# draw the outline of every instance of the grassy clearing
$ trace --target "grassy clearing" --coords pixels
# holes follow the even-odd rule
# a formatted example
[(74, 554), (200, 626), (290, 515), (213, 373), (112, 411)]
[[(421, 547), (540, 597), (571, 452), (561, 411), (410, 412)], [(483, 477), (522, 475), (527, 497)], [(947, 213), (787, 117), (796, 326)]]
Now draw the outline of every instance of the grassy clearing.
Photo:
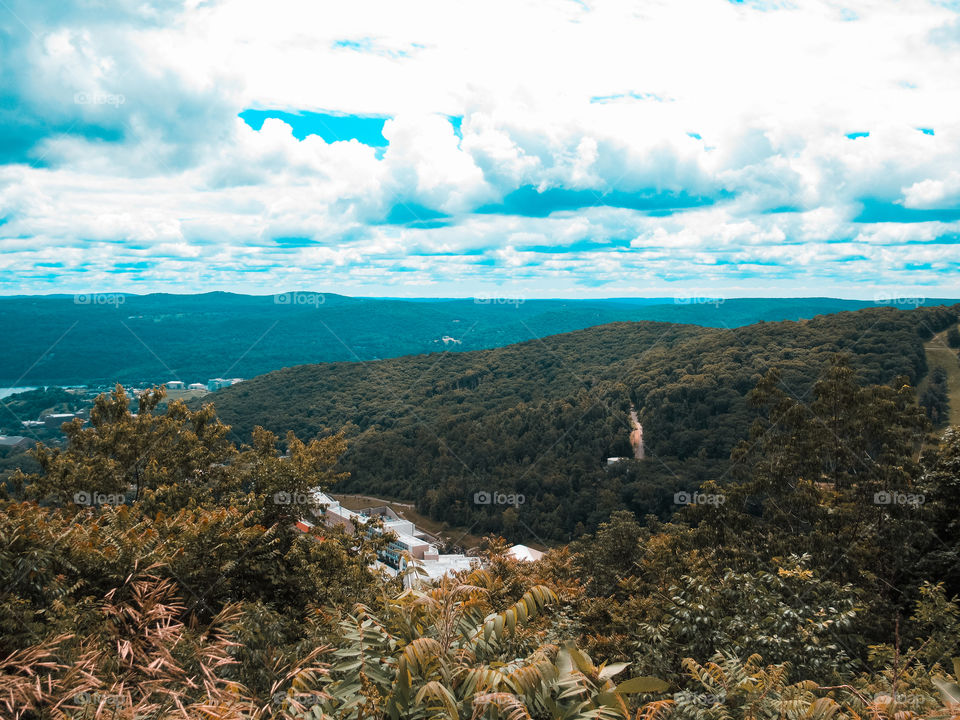
[(948, 389), (950, 408), (950, 425), (960, 425), (960, 364), (958, 360), (957, 349), (951, 348), (946, 343), (946, 331), (938, 334), (924, 345), (928, 364), (931, 369), (937, 365), (943, 367), (947, 374)]

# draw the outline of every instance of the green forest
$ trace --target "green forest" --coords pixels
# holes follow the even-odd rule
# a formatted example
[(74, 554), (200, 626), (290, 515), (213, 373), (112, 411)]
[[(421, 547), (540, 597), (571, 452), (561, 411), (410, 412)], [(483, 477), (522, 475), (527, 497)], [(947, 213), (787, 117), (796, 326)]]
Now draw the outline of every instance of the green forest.
[[(369, 529), (296, 528), (294, 522), (311, 508), (309, 489), (349, 485), (342, 468), (367, 436), (352, 429), (280, 436), (255, 425), (241, 444), (209, 405), (195, 409), (165, 400), (163, 388), (141, 392), (133, 407), (122, 387), (97, 399), (87, 425), (76, 419), (65, 427), (66, 445), (34, 449), (35, 471), (14, 473), (0, 492), (0, 716), (17, 720), (270, 720), (463, 719), (640, 720), (723, 719), (898, 720), (956, 718), (960, 712), (960, 427), (933, 431), (911, 381), (926, 370), (917, 342), (956, 321), (955, 309), (903, 312), (880, 310), (753, 328), (736, 336), (675, 326), (617, 325), (546, 341), (558, 357), (522, 346), (487, 355), (501, 361), (484, 375), (476, 354), (388, 363), (395, 373), (419, 371), (420, 388), (406, 406), (425, 414), (447, 406), (430, 397), (459, 396), (464, 413), (501, 412), (518, 423), (484, 441), (496, 460), (509, 436), (522, 438), (523, 419), (549, 417), (562, 428), (570, 396), (600, 397), (622, 414), (631, 401), (643, 407), (645, 423), (660, 417), (705, 439), (724, 417), (738, 418), (745, 435), (729, 432), (702, 453), (675, 432), (650, 436), (653, 452), (668, 446), (676, 459), (693, 457), (705, 467), (728, 447), (730, 456), (699, 485), (698, 496), (723, 500), (683, 505), (664, 520), (614, 508), (585, 533), (531, 563), (512, 560), (502, 537), (486, 538), (477, 568), (424, 585), (413, 562), (404, 579), (381, 576), (371, 562), (387, 538)], [(359, 364), (341, 392), (354, 403), (371, 380)], [(461, 357), (471, 363), (433, 374), (406, 363), (452, 362)], [(524, 411), (510, 405), (510, 392), (527, 392)], [(631, 483), (622, 477), (595, 491), (599, 495)], [(662, 363), (666, 388), (654, 384), (654, 364)], [(595, 438), (591, 452), (621, 450)], [(468, 400), (479, 392), (488, 404), (472, 411)], [(668, 337), (660, 355), (650, 349), (657, 337)], [(595, 368), (595, 385), (574, 370)], [(607, 411), (589, 427), (606, 428)], [(525, 385), (511, 373), (529, 372)]]
[[(234, 440), (247, 441), (255, 424), (282, 435), (289, 429), (304, 438), (344, 432), (350, 443), (337, 468), (349, 475), (341, 490), (415, 501), (419, 512), (476, 534), (497, 533), (516, 541), (568, 542), (596, 527), (615, 510), (626, 508), (642, 519), (650, 514), (666, 521), (676, 511), (675, 494), (694, 491), (707, 481), (724, 484), (736, 475), (730, 453), (749, 436), (763, 401), (754, 389), (765, 380), (802, 408), (812, 406), (818, 378), (837, 356), (850, 367), (850, 381), (873, 388), (913, 386), (928, 373), (923, 341), (956, 323), (960, 306), (904, 310), (873, 308), (794, 321), (760, 323), (738, 328), (711, 328), (651, 322), (615, 323), (496, 349), (461, 353), (440, 353), (372, 362), (314, 365), (283, 369), (211, 395), (220, 418), (231, 427)], [(646, 458), (607, 465), (607, 457), (632, 457), (630, 407), (636, 408), (642, 424)], [(522, 494), (525, 503), (512, 509), (474, 503), (475, 492)], [(940, 404), (938, 422), (946, 417)]]
[[(440, 300), (414, 300), (348, 297), (330, 293), (292, 292), (260, 296), (215, 292), (193, 295), (104, 293), (69, 296), (0, 297), (0, 335), (5, 345), (0, 357), (0, 386), (45, 385), (111, 386), (117, 382), (142, 387), (173, 380), (204, 383), (213, 377), (248, 378), (285, 367), (309, 363), (367, 360), (438, 351), (461, 351), (495, 347), (615, 321), (657, 320), (717, 327), (735, 327), (760, 321), (808, 318), (814, 315), (868, 307), (876, 303), (828, 298), (741, 299), (677, 298), (589, 300), (537, 300), (512, 296)], [(900, 299), (887, 302), (934, 304), (946, 301)]]

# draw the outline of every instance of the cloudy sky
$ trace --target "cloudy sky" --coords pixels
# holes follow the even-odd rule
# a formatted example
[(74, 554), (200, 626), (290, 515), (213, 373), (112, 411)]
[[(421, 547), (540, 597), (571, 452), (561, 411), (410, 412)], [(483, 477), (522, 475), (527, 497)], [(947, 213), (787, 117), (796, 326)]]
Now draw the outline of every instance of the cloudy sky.
[(935, 1), (523, 0), (403, 0), (335, 2), (312, 0), (0, 0), (0, 293), (319, 290), (359, 295), (452, 296), (499, 292), (543, 297), (714, 295), (960, 296), (960, 2)]

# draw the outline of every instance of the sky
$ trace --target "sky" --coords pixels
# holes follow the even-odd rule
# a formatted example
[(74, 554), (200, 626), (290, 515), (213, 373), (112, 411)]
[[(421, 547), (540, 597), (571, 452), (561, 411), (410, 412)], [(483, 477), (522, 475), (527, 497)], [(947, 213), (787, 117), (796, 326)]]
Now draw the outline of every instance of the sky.
[(0, 294), (233, 291), (265, 294), (297, 290), (404, 297), (826, 296), (857, 297), (960, 297), (960, 2), (937, 1), (587, 0), (352, 0), (346, 4), (313, 0), (0, 0)]

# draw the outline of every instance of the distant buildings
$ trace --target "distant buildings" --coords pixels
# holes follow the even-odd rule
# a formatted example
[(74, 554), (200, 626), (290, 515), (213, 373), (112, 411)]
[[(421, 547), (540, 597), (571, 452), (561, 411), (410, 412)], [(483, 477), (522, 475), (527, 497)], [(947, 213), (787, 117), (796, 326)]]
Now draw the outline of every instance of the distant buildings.
[[(402, 572), (408, 567), (408, 556), (417, 561), (427, 580), (438, 579), (451, 572), (471, 569), (480, 565), (480, 559), (460, 554), (440, 554), (437, 545), (437, 539), (417, 528), (413, 523), (398, 516), (391, 508), (384, 506), (367, 508), (359, 511), (349, 510), (332, 497), (319, 491), (314, 491), (314, 500), (325, 509), (319, 512), (319, 518), (327, 527), (340, 527), (349, 532), (353, 532), (375, 518), (380, 518), (384, 532), (391, 532), (395, 537), (379, 555), (379, 566), (391, 574)], [(515, 545), (508, 550), (508, 556), (523, 562), (533, 562), (543, 557), (545, 553), (524, 545)], [(296, 526), (306, 533), (315, 526), (311, 522), (303, 518)]]
[(314, 495), (317, 502), (325, 508), (320, 514), (324, 524), (343, 528), (351, 532), (374, 518), (381, 518), (384, 532), (391, 532), (395, 537), (379, 555), (379, 559), (388, 571), (395, 574), (407, 569), (407, 555), (419, 562), (428, 579), (439, 578), (450, 572), (471, 569), (479, 564), (479, 559), (460, 554), (440, 554), (433, 537), (419, 530), (412, 522), (402, 519), (388, 507), (369, 508), (358, 512), (347, 509), (339, 501), (317, 490)]
[(75, 418), (79, 416), (74, 413), (54, 413), (42, 417), (41, 420), (46, 428), (51, 429), (59, 429), (64, 423), (72, 421)]
[(167, 390), (184, 391), (184, 390), (197, 391), (207, 391), (211, 392), (242, 382), (244, 378), (211, 378), (205, 383), (198, 382), (187, 385), (182, 381), (178, 380), (172, 380), (165, 383)]
[(220, 378), (213, 378), (208, 380), (206, 389), (212, 392), (238, 383), (243, 381), (243, 378), (232, 378), (228, 379)]

